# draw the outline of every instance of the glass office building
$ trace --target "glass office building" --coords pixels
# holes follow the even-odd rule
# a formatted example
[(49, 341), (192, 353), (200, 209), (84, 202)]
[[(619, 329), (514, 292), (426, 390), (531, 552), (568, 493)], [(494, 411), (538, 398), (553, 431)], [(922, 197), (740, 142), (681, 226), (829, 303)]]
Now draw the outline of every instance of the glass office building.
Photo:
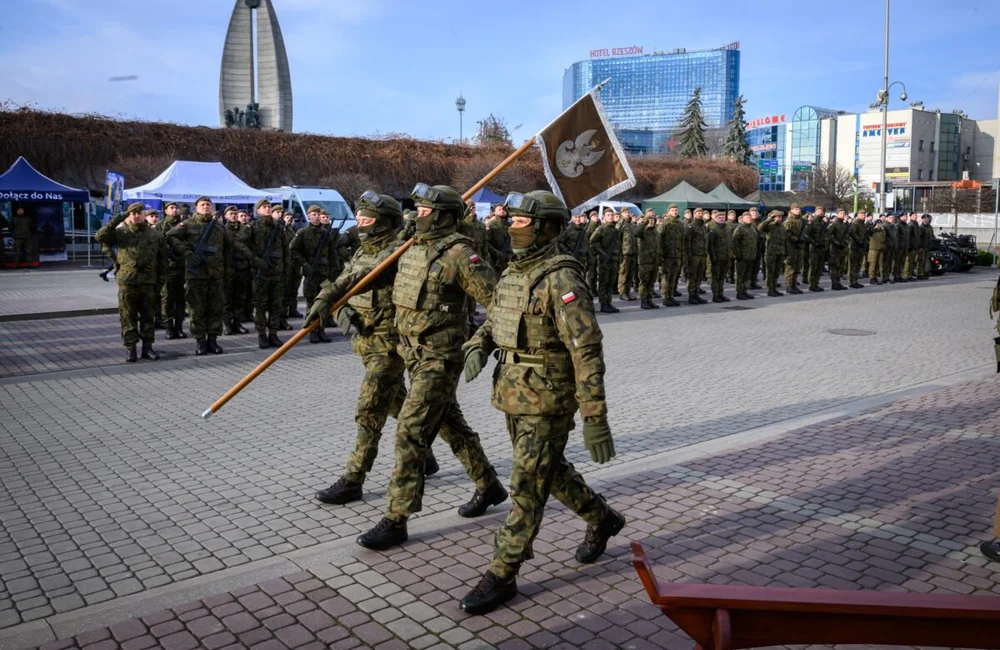
[(733, 115), (735, 98), (739, 95), (740, 50), (737, 42), (718, 49), (690, 52), (680, 49), (667, 53), (660, 52), (635, 56), (598, 57), (572, 64), (563, 76), (563, 108), (567, 107), (599, 83), (610, 77), (610, 82), (601, 91), (602, 103), (626, 150), (635, 153), (665, 153), (673, 144), (673, 136), (679, 126), (686, 106), (696, 88), (700, 88), (703, 114), (708, 128), (724, 128)]
[(811, 106), (801, 106), (794, 114), (792, 120), (791, 165), (790, 185), (787, 189), (794, 191), (801, 191), (807, 189), (812, 180), (814, 168), (820, 164), (821, 158), (821, 120), (828, 118), (835, 118), (839, 115), (839, 111)]
[(784, 191), (786, 178), (787, 124), (783, 119), (776, 123), (763, 125), (756, 128), (747, 128), (747, 139), (751, 152), (750, 162), (758, 172), (758, 189), (762, 191)]

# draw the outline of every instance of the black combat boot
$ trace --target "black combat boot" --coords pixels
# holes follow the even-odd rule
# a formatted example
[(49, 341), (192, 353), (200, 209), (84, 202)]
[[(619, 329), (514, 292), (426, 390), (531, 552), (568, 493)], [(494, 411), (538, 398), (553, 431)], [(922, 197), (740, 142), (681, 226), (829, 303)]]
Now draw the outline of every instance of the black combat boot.
[(261, 330), (258, 334), (258, 344), (260, 349), (266, 349), (270, 347), (269, 340), (267, 333)]
[(280, 347), (283, 345), (283, 341), (278, 337), (276, 331), (271, 331), (268, 335), (268, 345), (275, 347)]
[(809, 291), (812, 292), (821, 292), (826, 291), (822, 288), (817, 286), (815, 287), (809, 287)]
[(788, 289), (787, 293), (797, 295), (803, 294), (804, 292), (800, 289), (799, 289), (797, 285), (794, 285)]
[(460, 601), (460, 609), (467, 614), (477, 615), (486, 614), (514, 598), (517, 594), (516, 576), (505, 580), (499, 578), (488, 570), (475, 588)]
[(493, 481), (486, 489), (476, 489), (472, 497), (469, 502), (459, 507), (458, 514), (463, 517), (468, 518), (478, 517), (485, 513), (488, 507), (502, 503), (508, 498), (508, 494), (497, 478), (494, 477)]
[(158, 314), (154, 319), (154, 329), (165, 329), (165, 323)]
[(609, 303), (602, 303), (600, 306), (600, 313), (608, 313), (610, 314), (619, 313), (620, 310)]
[(667, 298), (663, 300), (663, 306), (668, 307), (674, 307), (679, 306), (681, 304), (672, 298)]
[(332, 342), (332, 340), (327, 334), (324, 327), (320, 327), (315, 330), (316, 331), (319, 342), (328, 343)]
[(233, 327), (231, 322), (225, 325), (224, 329), (223, 334), (227, 336), (235, 335), (236, 331)]
[(342, 477), (330, 487), (318, 491), (315, 495), (316, 500), (326, 504), (341, 505), (352, 502), (362, 500), (362, 484)]
[(653, 309), (654, 307), (648, 299), (643, 298), (640, 305), (641, 309), (645, 310), (649, 309)]
[(237, 334), (245, 334), (249, 333), (249, 330), (243, 326), (240, 322), (238, 318), (234, 318), (232, 323), (232, 327), (233, 331)]
[(721, 295), (714, 295), (712, 299), (713, 304), (714, 303), (720, 303), (724, 302), (724, 301)]
[(296, 305), (292, 305), (288, 311), (288, 318), (301, 318), (305, 315), (298, 311)]
[(736, 299), (739, 300), (744, 300), (748, 299), (747, 294), (743, 293), (737, 293), (736, 295)]
[(589, 564), (595, 562), (604, 552), (610, 538), (618, 534), (624, 526), (626, 521), (623, 515), (608, 507), (608, 511), (601, 523), (595, 526), (588, 526), (583, 543), (578, 548), (574, 557), (582, 564)]
[(207, 344), (207, 348), (211, 353), (216, 355), (221, 354), (224, 352), (223, 348), (218, 344), (215, 336), (209, 336)]
[(750, 289), (759, 290), (762, 288), (760, 285), (755, 282), (752, 282), (749, 287)]
[(196, 349), (195, 353), (197, 357), (208, 353), (208, 349), (207, 344), (205, 340), (196, 340)]
[(984, 542), (980, 545), (980, 549), (983, 555), (988, 559), (994, 562), (1000, 562), (1000, 539), (996, 539), (988, 542)]
[(279, 329), (283, 331), (290, 331), (293, 329), (286, 318), (282, 317), (279, 324)]
[(701, 298), (700, 295), (695, 297), (697, 301), (698, 299), (699, 304), (708, 304), (708, 300), (704, 298)]
[(424, 476), (428, 477), (432, 476), (440, 471), (440, 466), (434, 455), (432, 450), (429, 450), (425, 460), (425, 465)]
[(373, 550), (381, 551), (405, 542), (408, 538), (406, 521), (396, 522), (384, 517), (375, 527), (357, 538), (357, 543), (361, 546)]
[(309, 343), (314, 344), (318, 344), (320, 341), (318, 333), (318, 329), (314, 329), (309, 332), (308, 340), (309, 338)]
[(691, 295), (688, 299), (688, 303), (692, 305), (697, 305), (701, 304), (701, 300), (695, 295)]
[(108, 282), (109, 282), (108, 275), (110, 271), (109, 269), (104, 269), (106, 270), (99, 272), (99, 276), (103, 281)]
[(160, 359), (160, 355), (154, 350), (151, 343), (147, 344), (143, 343), (141, 351), (141, 358), (155, 361)]
[(659, 309), (659, 305), (658, 305), (654, 303), (652, 298), (648, 298), (647, 300), (648, 308), (651, 309)]
[(721, 300), (722, 303), (730, 302), (731, 300), (723, 294), (723, 295), (720, 296)]
[(769, 297), (778, 297), (782, 295), (781, 293), (774, 289), (770, 289), (767, 293), (768, 298)]
[(187, 335), (184, 331), (183, 326), (183, 319), (175, 319), (175, 331), (178, 339), (185, 339), (189, 337)]
[(173, 318), (167, 321), (166, 338), (169, 340), (174, 340), (178, 338), (176, 321)]
[(133, 363), (137, 361), (136, 347), (134, 344), (127, 347), (127, 353), (125, 361), (127, 363)]

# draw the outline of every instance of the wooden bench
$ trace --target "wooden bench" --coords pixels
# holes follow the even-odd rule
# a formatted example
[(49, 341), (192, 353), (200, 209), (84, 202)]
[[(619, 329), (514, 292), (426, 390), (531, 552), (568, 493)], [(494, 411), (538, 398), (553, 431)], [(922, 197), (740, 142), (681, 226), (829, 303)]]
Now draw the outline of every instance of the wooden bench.
[(1000, 597), (927, 594), (700, 584), (662, 584), (655, 579), (641, 543), (632, 543), (633, 564), (652, 602), (696, 642), (695, 650), (728, 650), (790, 644), (868, 644), (989, 648), (1000, 648)]

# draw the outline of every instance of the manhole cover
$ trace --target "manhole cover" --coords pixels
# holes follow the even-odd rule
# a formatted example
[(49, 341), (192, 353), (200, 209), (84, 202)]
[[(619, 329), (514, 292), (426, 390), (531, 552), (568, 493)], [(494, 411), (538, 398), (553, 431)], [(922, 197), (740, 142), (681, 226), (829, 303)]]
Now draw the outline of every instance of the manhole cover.
[(871, 330), (853, 329), (832, 329), (827, 331), (833, 335), (850, 336), (870, 336), (876, 334), (876, 332)]
[(730, 306), (723, 307), (720, 309), (729, 310), (740, 311), (745, 310), (749, 310), (753, 309), (752, 307), (739, 305)]

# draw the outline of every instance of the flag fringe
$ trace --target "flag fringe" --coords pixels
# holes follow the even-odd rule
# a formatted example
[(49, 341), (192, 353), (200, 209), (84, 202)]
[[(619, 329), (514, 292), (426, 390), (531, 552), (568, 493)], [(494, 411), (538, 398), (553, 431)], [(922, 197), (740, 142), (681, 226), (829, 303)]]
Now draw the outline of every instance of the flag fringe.
[(600, 100), (598, 88), (589, 92), (593, 99), (596, 110), (607, 132), (611, 138), (614, 149), (627, 175), (627, 179), (621, 182), (571, 210), (585, 210), (634, 187), (636, 183), (634, 174), (627, 160), (623, 150)]

